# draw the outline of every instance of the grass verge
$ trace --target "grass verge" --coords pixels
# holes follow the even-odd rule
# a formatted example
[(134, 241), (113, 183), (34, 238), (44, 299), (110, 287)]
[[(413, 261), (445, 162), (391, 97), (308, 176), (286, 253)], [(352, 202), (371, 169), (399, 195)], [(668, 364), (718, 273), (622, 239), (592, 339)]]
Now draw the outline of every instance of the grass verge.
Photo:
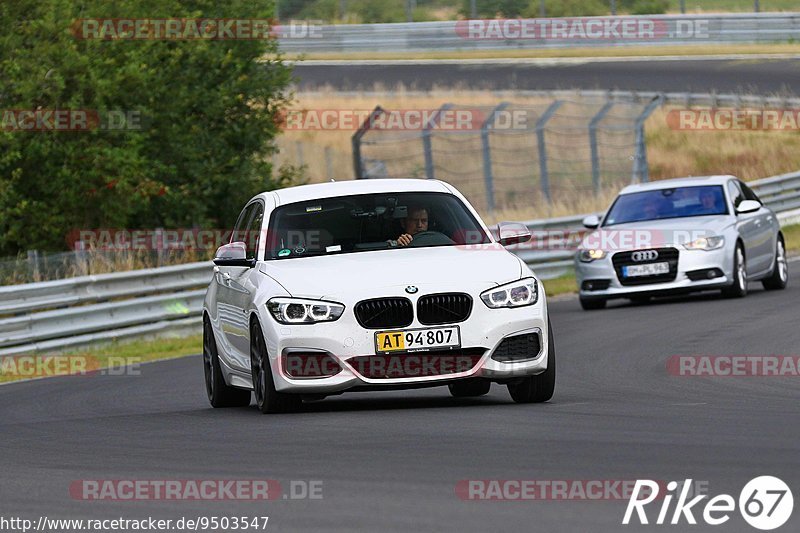
[(791, 225), (782, 227), (781, 230), (784, 236), (785, 244), (787, 252), (794, 254), (800, 253), (800, 224)]
[[(202, 353), (202, 334), (179, 338), (165, 338), (146, 340), (121, 341), (99, 347), (95, 347), (58, 354), (42, 354), (0, 358), (0, 383), (43, 377), (50, 377), (85, 373), (87, 377), (107, 370), (116, 374), (139, 371), (135, 365), (151, 361), (164, 360)], [(127, 370), (122, 370), (125, 365), (134, 365)]]
[(786, 54), (800, 54), (800, 44), (792, 43), (778, 43), (776, 44), (729, 45), (708, 46), (704, 45), (640, 46), (607, 47), (603, 46), (566, 48), (560, 49), (532, 49), (449, 51), (423, 52), (411, 54), (374, 51), (368, 52), (338, 53), (317, 53), (287, 58), (295, 60), (367, 60), (452, 59), (457, 60), (510, 58), (508, 59), (548, 58), (643, 57), (676, 56), (741, 55)]
[(548, 297), (556, 296), (564, 294), (568, 294), (577, 292), (577, 288), (575, 275), (570, 273), (553, 279), (541, 280), (542, 284), (543, 284)]

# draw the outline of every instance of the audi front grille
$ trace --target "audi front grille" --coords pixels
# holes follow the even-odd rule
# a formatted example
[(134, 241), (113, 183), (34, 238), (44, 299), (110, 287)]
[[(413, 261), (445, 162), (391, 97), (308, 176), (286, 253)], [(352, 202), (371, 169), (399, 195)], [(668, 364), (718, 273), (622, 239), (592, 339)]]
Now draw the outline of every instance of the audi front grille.
[[(612, 262), (618, 279), (623, 286), (633, 286), (674, 281), (677, 276), (679, 252), (676, 248), (658, 248), (660, 249), (628, 251), (615, 253), (612, 258)], [(669, 266), (669, 273), (635, 277), (624, 277), (622, 274), (622, 268), (626, 266), (660, 263), (661, 262), (668, 262)], [(658, 256), (654, 259), (647, 259), (639, 261), (633, 261), (633, 254), (649, 253), (650, 252), (657, 252)]]

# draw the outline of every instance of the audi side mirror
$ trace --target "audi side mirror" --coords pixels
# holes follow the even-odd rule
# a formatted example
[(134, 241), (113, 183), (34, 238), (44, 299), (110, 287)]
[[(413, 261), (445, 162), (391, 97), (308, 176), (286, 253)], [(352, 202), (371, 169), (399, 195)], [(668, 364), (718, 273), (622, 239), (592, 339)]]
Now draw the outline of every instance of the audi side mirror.
[(246, 246), (244, 242), (233, 242), (222, 246), (218, 249), (213, 260), (214, 264), (218, 266), (230, 266), (253, 267), (255, 264), (255, 259), (246, 259)]
[(583, 226), (589, 229), (596, 229), (600, 223), (600, 218), (596, 215), (587, 215), (582, 221)]
[(503, 246), (507, 246), (526, 242), (531, 239), (531, 234), (529, 229), (524, 224), (515, 222), (502, 222), (497, 225), (498, 242)]
[(758, 201), (752, 200), (743, 200), (736, 209), (737, 214), (749, 213), (757, 211), (760, 209), (761, 205)]

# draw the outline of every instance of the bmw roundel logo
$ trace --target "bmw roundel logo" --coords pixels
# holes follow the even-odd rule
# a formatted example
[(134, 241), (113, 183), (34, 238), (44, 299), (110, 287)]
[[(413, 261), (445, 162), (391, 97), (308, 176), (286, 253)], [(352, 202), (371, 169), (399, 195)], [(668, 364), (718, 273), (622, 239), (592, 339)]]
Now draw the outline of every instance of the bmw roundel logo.
[(418, 292), (418, 288), (415, 286), (407, 286), (405, 289), (405, 291), (409, 294), (414, 294)]

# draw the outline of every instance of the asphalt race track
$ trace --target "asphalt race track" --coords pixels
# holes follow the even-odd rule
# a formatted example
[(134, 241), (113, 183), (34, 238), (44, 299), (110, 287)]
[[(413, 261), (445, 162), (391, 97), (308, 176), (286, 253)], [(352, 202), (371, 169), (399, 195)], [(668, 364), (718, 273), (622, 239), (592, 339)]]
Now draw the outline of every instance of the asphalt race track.
[(796, 95), (800, 82), (800, 59), (779, 59), (695, 60), (683, 58), (674, 60), (596, 61), (532, 64), (512, 64), (460, 63), (456, 61), (439, 64), (325, 64), (318, 62), (307, 64), (299, 63), (294, 68), (299, 90), (312, 90), (327, 86), (340, 90), (372, 90), (378, 84), (386, 89), (401, 85), (408, 89), (429, 90), (434, 87), (449, 88), (505, 90), (608, 89), (675, 92), (724, 93)]
[[(454, 491), (458, 481), (470, 479), (600, 480), (703, 480), (712, 494), (738, 494), (747, 481), (762, 474), (780, 476), (800, 497), (800, 377), (699, 378), (668, 375), (664, 364), (670, 355), (800, 354), (797, 302), (800, 298), (799, 278), (783, 292), (766, 292), (754, 283), (747, 299), (734, 301), (703, 295), (634, 306), (620, 302), (601, 312), (582, 312), (575, 298), (551, 302), (550, 309), (557, 342), (559, 371), (555, 398), (546, 405), (514, 405), (505, 388), (494, 384), (489, 396), (468, 400), (452, 400), (445, 388), (395, 392), (346, 394), (309, 405), (298, 415), (262, 416), (253, 408), (213, 410), (205, 398), (200, 357), (196, 356), (141, 366), (141, 375), (57, 378), (0, 386), (0, 511), (3, 516), (66, 518), (169, 518), (235, 515), (270, 516), (268, 531), (607, 531), (754, 531), (736, 511), (725, 526), (620, 526), (627, 501), (462, 501)], [(266, 479), (280, 480), (285, 494), (292, 479), (322, 481), (322, 499), (248, 501), (81, 501), (70, 498), (70, 483), (85, 479)], [(798, 531), (799, 509), (779, 531)], [(661, 504), (655, 504), (649, 515), (653, 521)]]

